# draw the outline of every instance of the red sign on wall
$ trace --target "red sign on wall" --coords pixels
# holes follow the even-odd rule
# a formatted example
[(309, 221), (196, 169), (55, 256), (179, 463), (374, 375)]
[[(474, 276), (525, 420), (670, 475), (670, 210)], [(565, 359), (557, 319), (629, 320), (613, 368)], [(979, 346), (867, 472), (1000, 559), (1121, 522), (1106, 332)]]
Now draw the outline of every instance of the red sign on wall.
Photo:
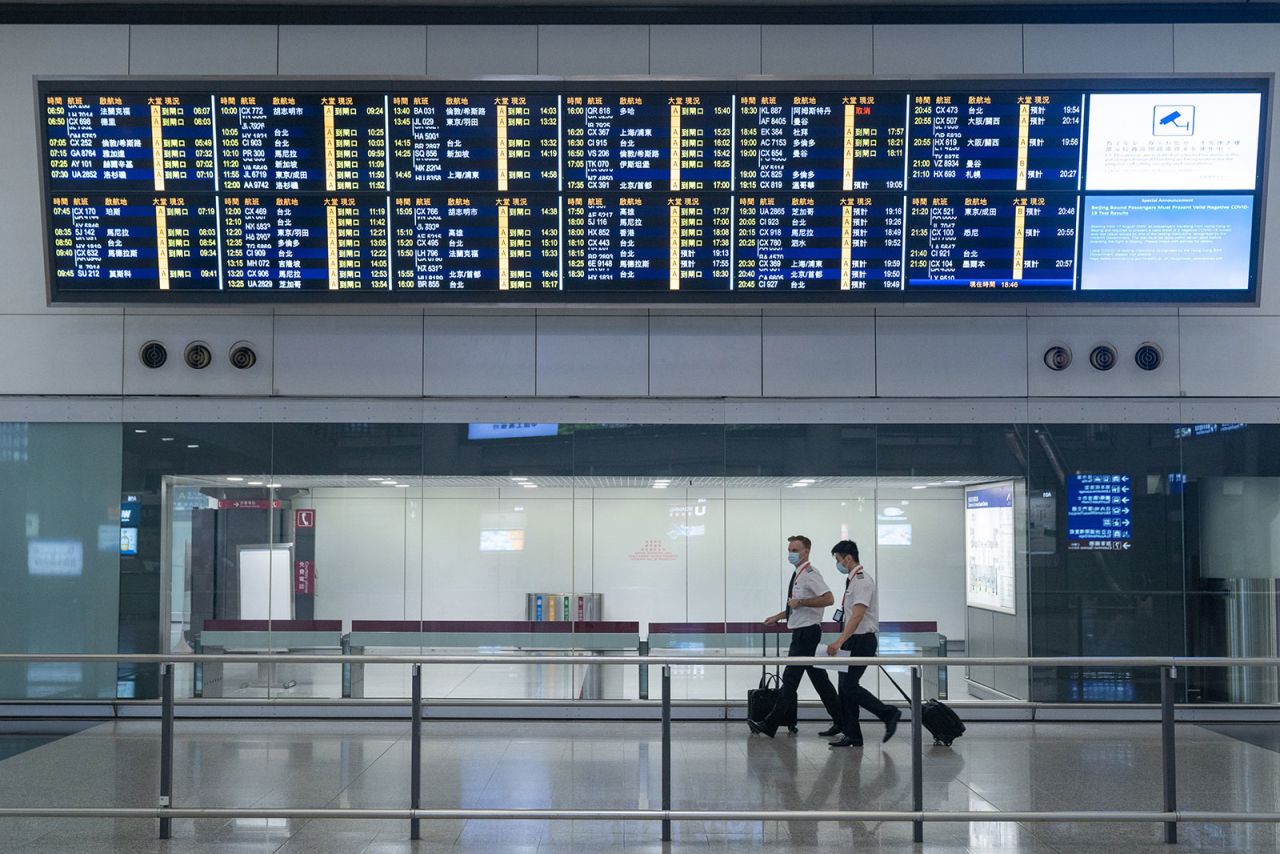
[(315, 528), (315, 509), (297, 509), (295, 512), (295, 528), (304, 528), (311, 529)]
[(314, 594), (315, 584), (314, 562), (310, 560), (295, 560), (295, 593)]

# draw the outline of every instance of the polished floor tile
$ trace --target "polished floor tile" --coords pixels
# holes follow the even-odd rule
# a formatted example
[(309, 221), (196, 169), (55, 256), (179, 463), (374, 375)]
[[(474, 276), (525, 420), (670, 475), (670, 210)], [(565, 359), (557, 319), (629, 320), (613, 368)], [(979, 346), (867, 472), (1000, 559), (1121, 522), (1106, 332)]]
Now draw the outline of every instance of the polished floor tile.
[[(657, 821), (424, 820), (421, 842), (408, 839), (408, 822), (383, 820), (175, 819), (172, 840), (158, 841), (154, 820), (0, 818), (0, 854), (116, 854), (385, 854), (432, 851), (531, 854), (675, 852), (933, 852), (937, 854), (1141, 854), (1158, 851), (1280, 851), (1280, 832), (1274, 824), (1182, 824), (1177, 849), (1164, 845), (1160, 824), (1018, 823), (1014, 822), (926, 823), (926, 846), (915, 845), (908, 823), (848, 821), (756, 821), (747, 816), (737, 820), (675, 822), (672, 843), (663, 845)], [(661, 803), (661, 746), (657, 722), (528, 721), (427, 721), (423, 746), (424, 807), (653, 809)], [(409, 805), (409, 725), (399, 721), (183, 721), (179, 721), (175, 746), (175, 804), (214, 807), (400, 807)], [(1040, 723), (975, 723), (953, 749), (925, 749), (922, 792), (928, 809), (966, 811), (1035, 810), (1154, 810), (1160, 806), (1160, 735), (1155, 724)], [(673, 725), (672, 796), (675, 809), (796, 810), (906, 810), (911, 805), (911, 745), (905, 732), (886, 745), (871, 741), (862, 749), (829, 749), (816, 723), (804, 723), (797, 735), (751, 736), (740, 723), (684, 722)], [(0, 804), (7, 806), (92, 805), (141, 806), (157, 802), (158, 726), (155, 722), (117, 721), (92, 727), (0, 760)], [(1280, 812), (1280, 752), (1197, 725), (1178, 726), (1179, 803), (1184, 809)]]

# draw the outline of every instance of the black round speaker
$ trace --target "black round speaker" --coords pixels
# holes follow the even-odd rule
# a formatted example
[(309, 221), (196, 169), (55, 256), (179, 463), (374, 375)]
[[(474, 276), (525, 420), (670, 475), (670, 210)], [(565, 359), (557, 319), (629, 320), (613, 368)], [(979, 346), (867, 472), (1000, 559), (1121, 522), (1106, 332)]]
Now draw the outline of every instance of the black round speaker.
[(142, 364), (149, 369), (156, 369), (161, 367), (167, 362), (167, 349), (162, 343), (153, 340), (147, 342), (140, 348), (139, 357)]
[(1072, 353), (1068, 347), (1056, 345), (1047, 349), (1044, 354), (1044, 363), (1050, 370), (1057, 371), (1061, 371), (1069, 367), (1072, 361)]
[(1145, 342), (1136, 349), (1134, 357), (1135, 362), (1139, 368), (1145, 371), (1153, 371), (1161, 366), (1163, 359), (1162, 349), (1157, 345), (1151, 342)]
[(253, 367), (256, 363), (256, 353), (248, 343), (244, 342), (238, 342), (232, 346), (229, 352), (229, 361), (234, 368), (241, 370), (245, 370)]
[(187, 365), (192, 369), (201, 370), (206, 368), (212, 363), (212, 355), (208, 346), (203, 342), (197, 341), (189, 344), (184, 351), (184, 358)]
[(1109, 371), (1115, 366), (1117, 359), (1116, 351), (1112, 346), (1103, 344), (1095, 347), (1091, 351), (1089, 360), (1092, 367), (1100, 371)]

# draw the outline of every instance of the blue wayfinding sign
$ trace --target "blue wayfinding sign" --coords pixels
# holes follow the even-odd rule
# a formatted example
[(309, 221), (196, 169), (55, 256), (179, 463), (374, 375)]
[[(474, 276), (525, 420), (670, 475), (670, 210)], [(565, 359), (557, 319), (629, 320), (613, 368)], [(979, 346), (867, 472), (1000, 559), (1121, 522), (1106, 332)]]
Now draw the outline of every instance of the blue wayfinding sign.
[(1132, 484), (1130, 475), (1114, 474), (1082, 474), (1067, 476), (1067, 537), (1069, 550), (1129, 550), (1132, 545)]

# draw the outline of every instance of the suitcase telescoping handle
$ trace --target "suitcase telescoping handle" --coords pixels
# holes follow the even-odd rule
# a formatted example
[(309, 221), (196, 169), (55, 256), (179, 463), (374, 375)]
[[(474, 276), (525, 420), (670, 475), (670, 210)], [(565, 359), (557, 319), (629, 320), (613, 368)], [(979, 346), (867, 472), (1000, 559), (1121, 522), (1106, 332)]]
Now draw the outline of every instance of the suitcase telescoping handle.
[(882, 665), (878, 665), (879, 669), (891, 683), (908, 704), (910, 706), (912, 702), (911, 698), (907, 694), (898, 684)]
[[(767, 657), (767, 638), (769, 633), (767, 628), (762, 628), (762, 657)], [(774, 631), (775, 643), (775, 658), (780, 658), (780, 632)], [(780, 665), (775, 665), (774, 677), (780, 678)], [(762, 664), (762, 681), (767, 673), (767, 665)]]

